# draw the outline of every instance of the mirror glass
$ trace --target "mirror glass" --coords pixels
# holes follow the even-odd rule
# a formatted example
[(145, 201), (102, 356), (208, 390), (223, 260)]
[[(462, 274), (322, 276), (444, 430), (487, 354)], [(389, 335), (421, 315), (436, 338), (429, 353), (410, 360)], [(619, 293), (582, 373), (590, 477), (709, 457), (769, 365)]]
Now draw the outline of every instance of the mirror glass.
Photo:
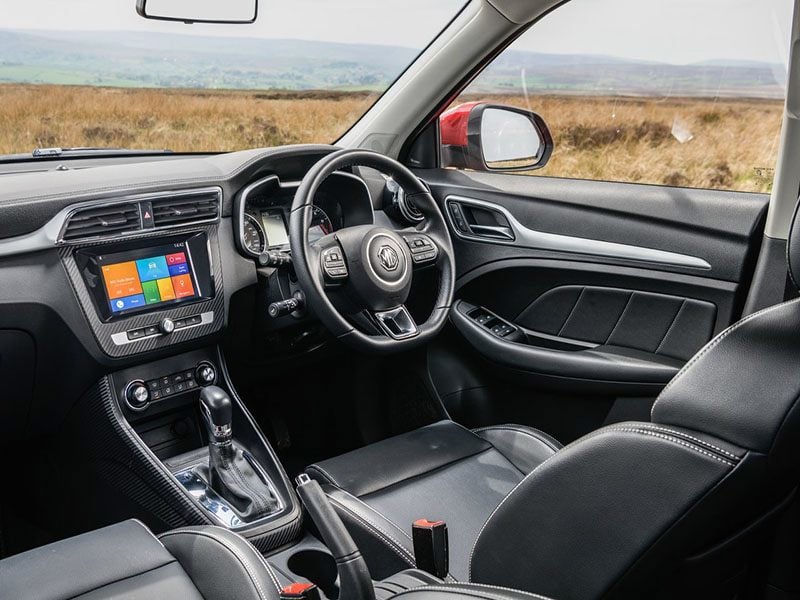
[(523, 114), (499, 108), (486, 108), (482, 115), (481, 128), (481, 142), (484, 161), (490, 169), (516, 169), (536, 166), (541, 158), (544, 145), (540, 135), (533, 122)]
[(257, 0), (138, 0), (137, 7), (140, 14), (148, 18), (174, 20), (194, 22), (240, 23), (249, 23), (254, 22), (257, 14)]

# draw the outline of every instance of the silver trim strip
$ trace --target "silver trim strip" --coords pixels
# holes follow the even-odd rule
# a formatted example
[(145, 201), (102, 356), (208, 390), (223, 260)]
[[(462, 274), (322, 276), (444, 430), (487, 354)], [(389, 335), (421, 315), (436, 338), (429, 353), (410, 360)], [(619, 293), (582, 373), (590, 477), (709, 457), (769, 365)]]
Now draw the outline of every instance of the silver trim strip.
[[(164, 336), (166, 334), (159, 333), (148, 336), (141, 337), (134, 340), (129, 340), (127, 336), (127, 331), (117, 333), (113, 334), (112, 333), (111, 338), (115, 345), (120, 346), (138, 342), (160, 336)], [(214, 319), (214, 311), (210, 311), (201, 314), (201, 322), (197, 324), (184, 327), (176, 330), (177, 331), (185, 331), (197, 327), (213, 323)], [(183, 317), (178, 317), (179, 319)]]
[[(532, 230), (522, 224), (505, 208), (495, 203), (457, 195), (450, 195), (445, 198), (445, 212), (452, 229), (459, 238), (484, 243), (518, 246), (527, 248), (588, 255), (660, 264), (674, 267), (710, 270), (712, 266), (703, 258), (649, 248), (585, 238), (581, 238)], [(451, 201), (467, 206), (474, 206), (502, 214), (508, 221), (516, 239), (510, 240), (483, 237), (462, 232), (456, 227), (449, 206)]]
[[(60, 246), (79, 245), (88, 243), (112, 241), (131, 238), (144, 238), (164, 236), (169, 229), (191, 227), (195, 225), (220, 222), (222, 210), (222, 189), (217, 186), (210, 187), (135, 194), (75, 203), (62, 209), (41, 228), (27, 234), (0, 240), (0, 257), (11, 256), (45, 250)], [(68, 218), (77, 211), (82, 209), (145, 201), (167, 197), (177, 197), (205, 192), (217, 194), (219, 209), (217, 218), (205, 219), (148, 229), (120, 233), (113, 235), (89, 237), (66, 241), (60, 239)]]
[[(282, 182), (277, 175), (269, 175), (255, 181), (246, 186), (237, 200), (236, 213), (237, 220), (236, 225), (238, 232), (236, 239), (238, 243), (240, 251), (246, 255), (256, 258), (259, 256), (251, 252), (247, 248), (244, 241), (244, 230), (243, 226), (248, 196), (256, 189), (270, 181), (274, 180), (278, 182), (279, 188), (286, 189), (299, 188), (302, 182), (300, 181), (292, 181)], [(343, 172), (334, 172), (329, 176), (340, 176), (352, 178), (360, 182), (365, 187), (370, 204), (371, 212), (374, 212), (374, 208), (372, 196), (369, 187), (362, 178), (354, 174)]]
[(218, 523), (231, 530), (236, 530), (255, 525), (268, 520), (284, 510), (285, 504), (272, 481), (261, 464), (247, 451), (243, 451), (243, 456), (274, 496), (277, 504), (273, 510), (253, 520), (243, 520), (225, 499), (219, 495), (201, 475), (198, 471), (198, 467), (207, 467), (208, 463), (207, 457), (190, 466), (185, 467), (173, 475), (187, 494), (196, 500)]

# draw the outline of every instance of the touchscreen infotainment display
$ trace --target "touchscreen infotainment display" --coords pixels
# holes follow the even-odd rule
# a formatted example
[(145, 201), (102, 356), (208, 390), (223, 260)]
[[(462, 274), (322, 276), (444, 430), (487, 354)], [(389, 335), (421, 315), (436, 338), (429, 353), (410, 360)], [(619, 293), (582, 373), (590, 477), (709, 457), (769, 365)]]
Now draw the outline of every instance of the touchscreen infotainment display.
[(165, 247), (142, 250), (135, 253), (121, 253), (97, 256), (97, 263), (99, 267), (108, 304), (112, 314), (177, 302), (194, 298), (198, 295), (189, 252), (184, 243), (176, 243)]

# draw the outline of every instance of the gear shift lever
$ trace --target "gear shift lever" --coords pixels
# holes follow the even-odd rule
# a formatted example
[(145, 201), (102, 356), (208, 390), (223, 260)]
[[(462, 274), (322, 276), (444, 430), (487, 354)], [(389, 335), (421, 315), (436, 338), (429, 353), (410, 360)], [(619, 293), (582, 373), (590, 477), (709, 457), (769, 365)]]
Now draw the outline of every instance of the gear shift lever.
[(267, 482), (256, 469), (255, 460), (234, 441), (232, 427), (232, 402), (226, 392), (217, 386), (210, 386), (202, 389), (200, 395), (200, 404), (209, 439), (209, 459), (207, 480), (213, 489), (236, 510), (246, 523), (276, 511), (279, 507), (279, 503)]
[(211, 386), (202, 389), (200, 395), (201, 410), (209, 437), (210, 443), (218, 445), (224, 445), (232, 443), (232, 403), (229, 397), (220, 387)]

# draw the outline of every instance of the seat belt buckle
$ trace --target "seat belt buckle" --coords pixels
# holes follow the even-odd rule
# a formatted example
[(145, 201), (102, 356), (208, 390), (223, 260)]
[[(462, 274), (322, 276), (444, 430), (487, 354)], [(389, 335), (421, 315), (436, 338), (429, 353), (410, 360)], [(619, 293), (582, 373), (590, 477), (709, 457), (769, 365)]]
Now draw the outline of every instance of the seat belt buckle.
[(320, 600), (320, 593), (318, 588), (315, 584), (309, 583), (293, 583), (283, 587), (280, 594), (281, 600)]
[(449, 573), (449, 547), (447, 526), (445, 521), (430, 521), (426, 519), (419, 519), (413, 523), (412, 527), (414, 552), (416, 563), (416, 567), (443, 580)]

